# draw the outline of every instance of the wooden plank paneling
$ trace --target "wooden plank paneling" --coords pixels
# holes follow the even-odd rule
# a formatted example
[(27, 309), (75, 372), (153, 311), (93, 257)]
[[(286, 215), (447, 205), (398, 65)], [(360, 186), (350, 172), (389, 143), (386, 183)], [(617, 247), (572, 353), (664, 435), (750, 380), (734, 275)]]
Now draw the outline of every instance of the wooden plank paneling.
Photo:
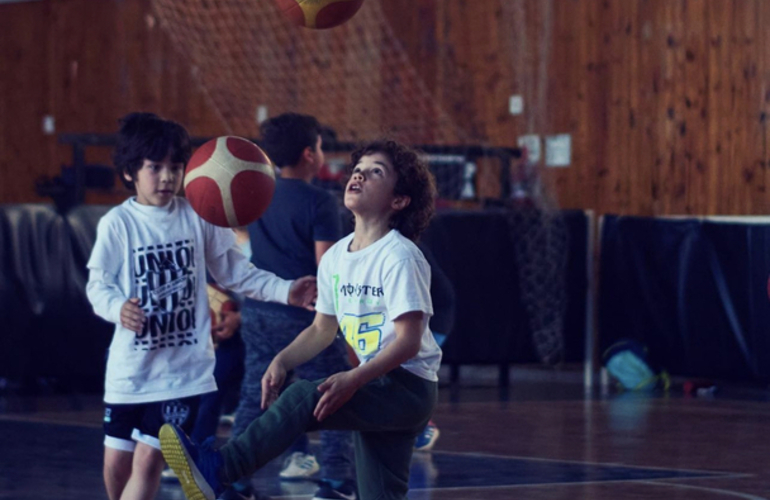
[(657, 11), (650, 1), (637, 5), (637, 14), (634, 26), (636, 41), (636, 57), (639, 65), (637, 81), (636, 95), (632, 97), (635, 104), (628, 117), (636, 126), (637, 147), (633, 156), (641, 164), (649, 166), (645, 168), (636, 168), (638, 179), (634, 184), (639, 193), (634, 199), (633, 213), (647, 215), (655, 213), (660, 197), (659, 185), (660, 181), (659, 171), (662, 161), (657, 149), (660, 139), (659, 127), (665, 116), (665, 107), (661, 108), (658, 103), (658, 96), (660, 88), (661, 64), (658, 54), (663, 40), (655, 34), (659, 29), (656, 17)]
[(708, 39), (708, 106), (706, 111), (708, 120), (707, 129), (701, 132), (706, 134), (709, 142), (707, 167), (719, 190), (710, 194), (715, 198), (721, 198), (725, 211), (730, 209), (726, 202), (727, 198), (728, 183), (731, 177), (727, 166), (733, 162), (733, 154), (731, 125), (726, 118), (731, 115), (731, 98), (730, 67), (732, 58), (730, 49), (732, 20), (734, 10), (731, 2), (719, 1), (713, 3), (708, 10), (709, 20)]
[[(760, 155), (760, 164), (762, 171), (762, 187), (757, 196), (759, 200), (758, 206), (753, 209), (755, 213), (770, 213), (770, 204), (768, 200), (768, 189), (770, 189), (770, 153), (768, 149), (770, 137), (768, 129), (768, 122), (770, 118), (770, 64), (761, 64), (758, 69), (760, 75), (759, 88), (759, 105), (760, 111), (758, 117), (760, 133), (758, 139), (758, 147)], [(759, 2), (757, 16), (759, 49), (758, 59), (765, 62), (770, 55), (770, 35), (762, 23), (770, 14), (770, 6), (765, 2)]]
[[(57, 133), (111, 133), (117, 130), (117, 119), (128, 112), (138, 110), (153, 111), (181, 122), (197, 135), (213, 135), (222, 132), (225, 126), (214, 111), (185, 59), (180, 57), (176, 49), (154, 19), (150, 0), (93, 2), (85, 0), (47, 1), (0, 5), (0, 66), (7, 69), (0, 76), (0, 203), (47, 201), (34, 195), (34, 183), (41, 176), (56, 177), (71, 160), (71, 149), (57, 144), (55, 136), (44, 136), (41, 127), (43, 116), (51, 114), (55, 119)], [(110, 165), (110, 151), (94, 148), (87, 151), (87, 161)], [(124, 191), (113, 194), (89, 193), (88, 201), (115, 202), (125, 196)]]
[(704, 60), (707, 46), (706, 13), (708, 6), (705, 2), (689, 2), (682, 5), (682, 15), (687, 21), (683, 26), (682, 41), (679, 50), (683, 87), (681, 93), (677, 98), (681, 122), (680, 138), (682, 151), (681, 167), (683, 171), (685, 189), (683, 213), (694, 213), (693, 207), (707, 207), (709, 203), (708, 193), (709, 173), (705, 171), (702, 146), (706, 138), (700, 131), (705, 130), (705, 117), (701, 116), (700, 110), (706, 97), (707, 74)]
[[(256, 134), (255, 105), (266, 104), (271, 115), (288, 110), (311, 112), (335, 127), (344, 139), (362, 139), (378, 131), (403, 131), (425, 140), (512, 147), (520, 134), (572, 134), (574, 163), (567, 169), (543, 169), (542, 176), (563, 207), (639, 215), (692, 214), (764, 214), (768, 208), (768, 114), (770, 110), (770, 36), (765, 28), (770, 21), (770, 7), (765, 0), (491, 0), (479, 1), (369, 0), (359, 15), (373, 26), (355, 25), (324, 33), (291, 30), (271, 3), (140, 0), (46, 1), (0, 5), (0, 63), (13, 70), (0, 74), (0, 202), (38, 201), (31, 188), (37, 176), (58, 174), (60, 164), (69, 162), (69, 151), (41, 132), (41, 118), (48, 113), (56, 117), (57, 132), (114, 132), (118, 116), (133, 110), (151, 110), (184, 123), (195, 135)], [(522, 94), (526, 112), (518, 117), (508, 114), (508, 96)], [(494, 167), (484, 174), (484, 193), (500, 192)], [(91, 151), (89, 161), (108, 163), (109, 151)], [(333, 76), (346, 75), (339, 85), (323, 85)], [(217, 18), (211, 9), (224, 9)]]
[(49, 4), (41, 2), (0, 5), (0, 52), (2, 59), (0, 63), (0, 120), (0, 201), (40, 200), (34, 193), (34, 182), (38, 177), (56, 174), (58, 169), (51, 161), (50, 152), (55, 140), (52, 136), (44, 135), (41, 126), (43, 118), (50, 110), (48, 67), (50, 56), (46, 27), (50, 14)]

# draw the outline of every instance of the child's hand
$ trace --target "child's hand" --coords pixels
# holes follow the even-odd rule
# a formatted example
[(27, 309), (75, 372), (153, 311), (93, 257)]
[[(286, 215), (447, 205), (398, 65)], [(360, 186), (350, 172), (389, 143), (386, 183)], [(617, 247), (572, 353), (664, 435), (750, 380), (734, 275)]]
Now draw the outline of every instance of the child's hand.
[(212, 332), (217, 342), (226, 340), (232, 337), (241, 324), (241, 316), (240, 312), (234, 311), (222, 311), (222, 321), (212, 328)]
[(305, 308), (312, 311), (317, 297), (317, 287), (316, 278), (313, 276), (304, 276), (294, 281), (290, 289), (288, 303), (295, 306)]
[(122, 326), (129, 330), (133, 331), (137, 333), (141, 333), (145, 320), (146, 320), (144, 311), (138, 306), (139, 300), (138, 298), (131, 298), (123, 304), (120, 313), (120, 318)]
[(355, 377), (354, 370), (337, 373), (329, 377), (317, 387), (318, 391), (323, 393), (314, 411), (314, 417), (320, 422), (335, 412), (344, 404), (351, 399), (360, 386)]
[(261, 381), (262, 387), (262, 394), (261, 407), (264, 411), (274, 402), (278, 399), (280, 392), (286, 378), (287, 371), (278, 358), (274, 358), (265, 373)]

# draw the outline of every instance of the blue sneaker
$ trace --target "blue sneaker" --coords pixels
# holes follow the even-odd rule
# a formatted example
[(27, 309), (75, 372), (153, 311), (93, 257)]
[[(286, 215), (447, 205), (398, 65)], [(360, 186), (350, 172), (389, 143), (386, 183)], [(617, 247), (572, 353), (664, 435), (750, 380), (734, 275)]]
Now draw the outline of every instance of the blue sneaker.
[(219, 474), (223, 466), (223, 460), (221, 454), (213, 448), (213, 436), (199, 446), (193, 443), (177, 425), (165, 424), (160, 428), (159, 437), (162, 453), (167, 463), (176, 473), (185, 495), (188, 500), (216, 500), (217, 495), (221, 494), (225, 489), (219, 478)]
[(436, 425), (431, 420), (423, 431), (417, 438), (415, 444), (415, 450), (420, 451), (430, 451), (439, 437), (440, 433)]
[(322, 479), (319, 483), (319, 487), (311, 500), (356, 500), (357, 496), (356, 495), (355, 483), (351, 480), (346, 480), (339, 486), (335, 486), (330, 482)]

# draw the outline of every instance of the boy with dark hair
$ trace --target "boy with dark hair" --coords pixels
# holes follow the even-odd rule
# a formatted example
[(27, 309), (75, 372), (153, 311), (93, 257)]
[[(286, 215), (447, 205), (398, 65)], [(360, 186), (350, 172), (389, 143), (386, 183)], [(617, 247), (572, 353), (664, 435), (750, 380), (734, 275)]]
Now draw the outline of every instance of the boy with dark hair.
[[(336, 200), (331, 194), (310, 184), (324, 162), (320, 125), (315, 117), (287, 112), (261, 124), (261, 145), (280, 171), (271, 205), (259, 220), (249, 225), (253, 265), (287, 279), (316, 274), (321, 256), (340, 238), (340, 222)], [(232, 436), (240, 435), (251, 422), (263, 413), (261, 406), (262, 392), (261, 380), (273, 358), (313, 322), (313, 313), (305, 309), (280, 304), (260, 302), (246, 299), (243, 304), (241, 333), (246, 349), (244, 378)], [(352, 466), (353, 456), (351, 432), (321, 431), (320, 484), (313, 500), (353, 499), (355, 495)], [(342, 339), (334, 342), (317, 356), (294, 370), (299, 378), (314, 380), (324, 378), (349, 368)], [(308, 479), (319, 471), (318, 461), (309, 453), (307, 437), (302, 436), (295, 445), (280, 475), (281, 479)], [(241, 481), (233, 485), (236, 495), (229, 492), (223, 497), (250, 498), (249, 481)]]
[(261, 144), (274, 164), (281, 168), (285, 166), (296, 167), (300, 162), (301, 158), (305, 153), (306, 148), (310, 148), (310, 153), (317, 154), (316, 146), (321, 135), (322, 127), (315, 117), (296, 113), (285, 113), (276, 117), (267, 120), (260, 125), (261, 139)]
[(162, 424), (172, 422), (191, 432), (201, 395), (215, 390), (214, 359), (206, 284), (206, 268), (221, 285), (254, 298), (308, 306), (316, 294), (315, 277), (309, 276), (291, 282), (254, 267), (236, 247), (232, 231), (211, 225), (200, 218), (185, 199), (177, 196), (191, 151), (188, 134), (182, 126), (149, 113), (132, 113), (123, 118), (114, 155), (115, 166), (124, 182), (136, 191), (136, 195), (108, 212), (98, 224), (96, 241), (88, 263), (89, 275), (87, 294), (96, 314), (116, 325), (108, 356), (105, 385), (105, 433), (104, 478), (109, 499), (153, 499), (158, 490), (163, 462), (157, 435)]
[[(355, 232), (339, 241), (323, 256), (318, 273), (319, 292), (314, 322), (273, 359), (262, 381), (262, 406), (268, 410), (237, 438), (218, 450), (192, 444), (178, 426), (166, 425), (161, 429), (161, 447), (168, 464), (178, 472), (188, 500), (212, 499), (225, 485), (253, 472), (288, 447), (299, 434), (314, 429), (354, 429), (358, 488), (362, 500), (405, 499), (408, 491), (409, 468), (415, 440), (428, 423), (438, 398), (437, 373), (442, 355), (427, 324), (433, 312), (430, 295), (430, 267), (414, 242), (432, 217), (436, 186), (429, 170), (414, 151), (390, 140), (371, 144), (354, 153), (344, 197), (345, 206), (355, 214)], [(333, 342), (339, 327), (361, 362), (357, 368), (332, 375), (324, 380), (295, 382), (278, 397), (289, 370), (312, 358)]]

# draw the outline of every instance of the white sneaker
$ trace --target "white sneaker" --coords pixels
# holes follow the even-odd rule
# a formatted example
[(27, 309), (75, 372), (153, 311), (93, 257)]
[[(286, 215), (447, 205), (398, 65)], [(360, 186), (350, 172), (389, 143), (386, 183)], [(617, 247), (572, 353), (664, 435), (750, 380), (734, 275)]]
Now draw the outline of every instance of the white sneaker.
[(300, 480), (310, 478), (320, 470), (320, 466), (317, 461), (314, 455), (300, 452), (294, 452), (285, 460), (283, 468), (279, 474), (280, 479), (287, 480)]

